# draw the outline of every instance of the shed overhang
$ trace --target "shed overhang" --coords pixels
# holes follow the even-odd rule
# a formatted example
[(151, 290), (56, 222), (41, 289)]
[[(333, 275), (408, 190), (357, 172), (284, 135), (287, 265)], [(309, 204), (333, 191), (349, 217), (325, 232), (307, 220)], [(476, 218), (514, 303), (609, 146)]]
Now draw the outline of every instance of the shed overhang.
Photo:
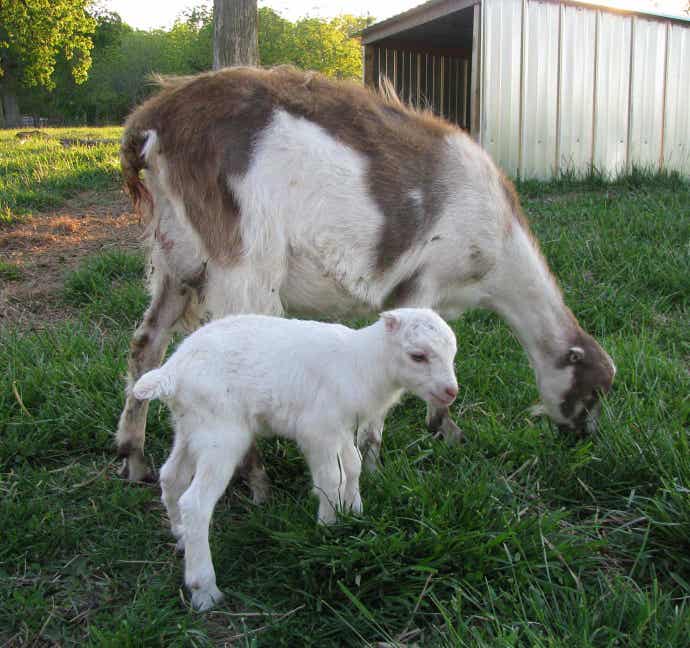
[(403, 32), (414, 32), (407, 38), (421, 40), (433, 39), (436, 44), (440, 46), (443, 44), (438, 40), (439, 35), (443, 40), (443, 34), (436, 31), (443, 31), (442, 27), (432, 26), (428, 24), (477, 4), (481, 0), (430, 0), (430, 1), (397, 15), (368, 27), (361, 32), (362, 44), (366, 45), (373, 44), (381, 40), (392, 37), (399, 38)]

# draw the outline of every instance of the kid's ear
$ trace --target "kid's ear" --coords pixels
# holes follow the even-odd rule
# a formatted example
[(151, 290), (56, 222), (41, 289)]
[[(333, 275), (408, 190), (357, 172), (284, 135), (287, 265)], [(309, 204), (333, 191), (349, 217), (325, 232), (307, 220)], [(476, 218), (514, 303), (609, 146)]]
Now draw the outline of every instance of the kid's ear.
[(392, 311), (388, 311), (381, 314), (381, 318), (383, 319), (385, 327), (386, 332), (390, 333), (394, 333), (400, 329), (401, 322), (399, 317)]

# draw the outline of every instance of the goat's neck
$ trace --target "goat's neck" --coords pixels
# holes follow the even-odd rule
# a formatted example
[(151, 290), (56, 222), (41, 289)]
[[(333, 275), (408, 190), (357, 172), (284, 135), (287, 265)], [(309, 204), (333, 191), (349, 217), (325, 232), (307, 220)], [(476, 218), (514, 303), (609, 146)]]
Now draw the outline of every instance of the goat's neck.
[(396, 380), (390, 364), (391, 360), (387, 353), (387, 346), (383, 322), (380, 320), (374, 324), (354, 332), (351, 349), (351, 358), (356, 369), (350, 391), (353, 395), (353, 407), (359, 412), (372, 413), (380, 409), (385, 409), (400, 391), (401, 387)]
[(502, 273), (489, 300), (489, 307), (504, 318), (522, 344), (538, 377), (564, 353), (573, 334), (578, 328), (577, 321), (564, 303), (562, 293), (546, 262), (536, 246), (522, 228), (515, 223), (506, 247), (502, 267)]

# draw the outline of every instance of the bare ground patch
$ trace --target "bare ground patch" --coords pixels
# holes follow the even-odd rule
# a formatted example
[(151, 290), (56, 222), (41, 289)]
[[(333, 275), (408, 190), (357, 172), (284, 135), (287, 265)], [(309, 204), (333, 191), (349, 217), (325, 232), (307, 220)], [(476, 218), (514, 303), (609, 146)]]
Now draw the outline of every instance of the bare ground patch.
[(85, 192), (74, 197), (62, 208), (53, 212), (38, 213), (23, 222), (0, 229), (0, 259), (13, 268), (11, 277), (0, 277), (0, 326), (11, 324), (26, 329), (41, 329), (52, 323), (72, 315), (73, 311), (59, 299), (67, 273), (76, 268), (86, 256), (111, 248), (135, 250), (139, 247), (142, 230), (138, 216), (133, 213), (128, 197), (120, 189), (106, 192)]

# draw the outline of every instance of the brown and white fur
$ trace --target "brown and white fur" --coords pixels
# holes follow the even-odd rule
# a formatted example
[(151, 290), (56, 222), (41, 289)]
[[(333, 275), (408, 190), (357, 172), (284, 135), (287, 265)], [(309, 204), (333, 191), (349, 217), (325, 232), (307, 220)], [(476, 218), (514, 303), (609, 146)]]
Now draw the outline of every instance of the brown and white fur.
[[(121, 153), (123, 173), (134, 204), (149, 219), (151, 303), (131, 343), (127, 397), (116, 436), (120, 454), (126, 458), (129, 479), (140, 480), (148, 473), (143, 455), (147, 403), (132, 396), (131, 386), (142, 374), (159, 365), (174, 327), (193, 329), (203, 322), (237, 312), (282, 315), (286, 311), (335, 319), (403, 306), (430, 307), (451, 319), (476, 306), (491, 309), (504, 318), (520, 340), (535, 371), (544, 411), (559, 425), (579, 429), (593, 427), (600, 408), (599, 396), (610, 388), (616, 370), (609, 356), (579, 325), (567, 306), (523, 215), (513, 188), (484, 151), (461, 130), (427, 113), (416, 112), (353, 83), (336, 81), (282, 66), (274, 69), (231, 68), (187, 78), (161, 80), (161, 90), (132, 113), (126, 124)], [(448, 437), (460, 436), (445, 407), (428, 411), (429, 428)], [(375, 451), (380, 444), (381, 422), (365, 432)], [(246, 467), (256, 477), (262, 473), (253, 449)]]

